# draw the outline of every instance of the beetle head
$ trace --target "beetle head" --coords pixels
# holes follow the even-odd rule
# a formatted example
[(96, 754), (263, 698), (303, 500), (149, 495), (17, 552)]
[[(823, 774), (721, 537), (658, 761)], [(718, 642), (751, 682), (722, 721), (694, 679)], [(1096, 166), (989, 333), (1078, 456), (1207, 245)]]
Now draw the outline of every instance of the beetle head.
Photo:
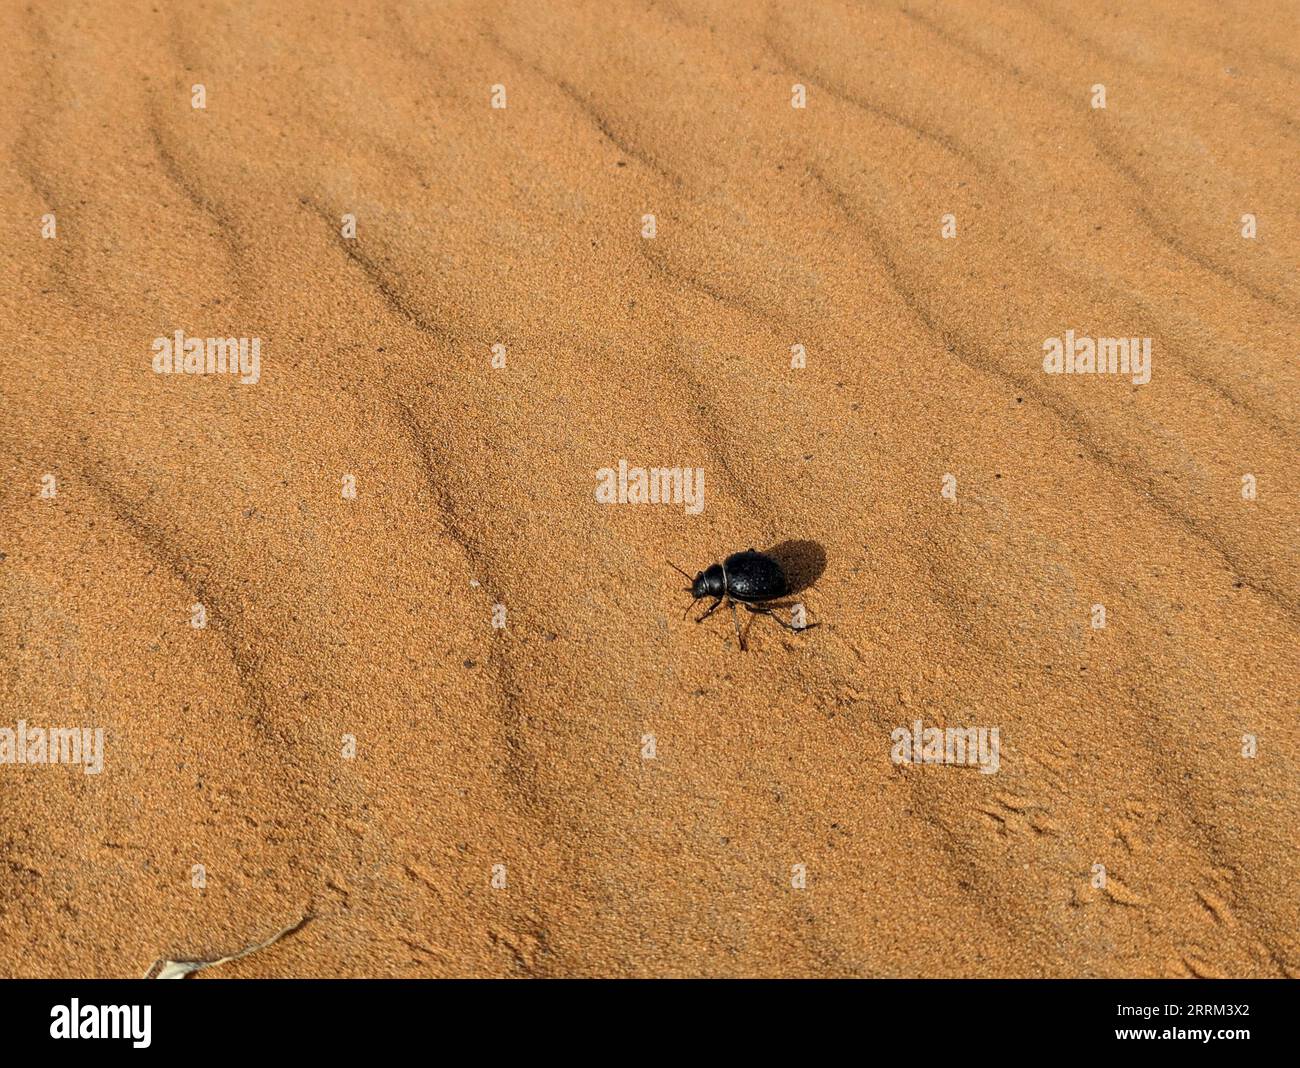
[(692, 585), (692, 595), (697, 599), (705, 597), (721, 597), (725, 591), (724, 573), (720, 564), (713, 564), (706, 570), (697, 574)]

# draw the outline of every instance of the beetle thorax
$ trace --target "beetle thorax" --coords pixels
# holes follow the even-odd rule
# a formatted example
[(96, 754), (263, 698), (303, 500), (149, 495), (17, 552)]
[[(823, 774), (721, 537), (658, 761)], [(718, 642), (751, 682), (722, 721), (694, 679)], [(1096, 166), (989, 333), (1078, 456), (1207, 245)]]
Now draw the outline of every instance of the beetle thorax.
[(726, 583), (725, 572), (721, 564), (714, 564), (704, 571), (698, 574), (694, 582), (692, 592), (696, 598), (709, 597), (720, 598), (726, 593)]

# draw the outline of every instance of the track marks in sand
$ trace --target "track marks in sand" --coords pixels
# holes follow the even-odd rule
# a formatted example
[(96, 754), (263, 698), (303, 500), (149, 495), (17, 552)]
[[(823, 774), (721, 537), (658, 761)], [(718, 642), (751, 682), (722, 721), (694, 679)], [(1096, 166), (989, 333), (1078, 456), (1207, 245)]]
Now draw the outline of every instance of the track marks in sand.
[(1211, 918), (1217, 924), (1234, 928), (1238, 926), (1238, 922), (1227, 901), (1212, 890), (1208, 890), (1202, 887), (1196, 889), (1197, 898)]
[(1216, 967), (1206, 959), (1202, 952), (1195, 950), (1185, 950), (1173, 966), (1172, 971), (1185, 977), (1205, 979), (1224, 979), (1229, 977), (1225, 971)]
[(515, 972), (529, 978), (542, 978), (547, 974), (539, 958), (549, 954), (544, 931), (539, 922), (534, 919), (531, 924), (524, 923), (516, 930), (489, 928), (487, 932), (488, 941), (494, 949), (507, 955)]
[(1141, 801), (1131, 799), (1125, 802), (1124, 813), (1115, 820), (1114, 837), (1125, 849), (1129, 855), (1135, 855), (1145, 850), (1150, 833), (1150, 829), (1144, 825), (1159, 820), (1159, 810)]
[(1058, 836), (1062, 834), (1061, 826), (1051, 818), (1045, 805), (1007, 793), (997, 793), (979, 809), (1001, 836), (1032, 834), (1036, 836)]
[(433, 960), (445, 965), (453, 965), (452, 959), (446, 952), (439, 950), (425, 942), (400, 935), (396, 935), (397, 940), (419, 955), (414, 963), (419, 964), (423, 963), (423, 958)]
[(1112, 872), (1108, 870), (1103, 891), (1112, 902), (1126, 907), (1142, 909), (1150, 906), (1150, 901), (1130, 888)]

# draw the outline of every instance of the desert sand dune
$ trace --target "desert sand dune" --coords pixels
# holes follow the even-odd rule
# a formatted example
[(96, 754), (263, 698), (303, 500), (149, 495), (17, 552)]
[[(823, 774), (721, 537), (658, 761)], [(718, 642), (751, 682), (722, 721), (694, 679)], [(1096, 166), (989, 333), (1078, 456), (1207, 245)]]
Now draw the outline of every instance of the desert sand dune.
[[(1112, 7), (1059, 2), (747, 4), (712, 2), (157, 5), (4, 5), (10, 61), (0, 73), (3, 219), (0, 567), (0, 724), (103, 728), (103, 768), (0, 762), (0, 975), (140, 976), (158, 960), (214, 960), (290, 933), (209, 976), (1300, 976), (1297, 480), (1299, 25), (1288, 5), (1188, 2)], [(755, 615), (742, 654), (725, 608), (697, 627), (680, 577), (751, 545), (785, 559), (814, 628), (794, 635)], [(999, 729), (998, 769), (894, 763), (890, 733), (915, 724)], [(598, 503), (597, 473), (620, 464), (703, 470), (704, 507)], [(1149, 339), (1149, 374), (1046, 374), (1044, 343), (1076, 337)], [(259, 339), (256, 373), (157, 374), (154, 344), (185, 337)]]

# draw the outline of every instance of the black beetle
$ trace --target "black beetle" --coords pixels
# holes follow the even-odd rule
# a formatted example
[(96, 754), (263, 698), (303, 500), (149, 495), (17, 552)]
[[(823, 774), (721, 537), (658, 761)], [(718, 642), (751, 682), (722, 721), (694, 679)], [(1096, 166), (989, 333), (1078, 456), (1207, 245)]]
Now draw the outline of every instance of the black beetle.
[(692, 602), (687, 607), (685, 616), (699, 599), (713, 596), (714, 602), (695, 622), (701, 623), (712, 614), (725, 598), (731, 605), (738, 643), (743, 652), (747, 647), (736, 617), (736, 602), (742, 603), (751, 613), (768, 615), (780, 625), (794, 632), (808, 628), (795, 626), (780, 619), (768, 603), (785, 596), (791, 591), (782, 566), (774, 559), (751, 548), (728, 556), (722, 564), (715, 563), (691, 579), (690, 574), (669, 560), (669, 565), (693, 583), (687, 590), (692, 594)]

